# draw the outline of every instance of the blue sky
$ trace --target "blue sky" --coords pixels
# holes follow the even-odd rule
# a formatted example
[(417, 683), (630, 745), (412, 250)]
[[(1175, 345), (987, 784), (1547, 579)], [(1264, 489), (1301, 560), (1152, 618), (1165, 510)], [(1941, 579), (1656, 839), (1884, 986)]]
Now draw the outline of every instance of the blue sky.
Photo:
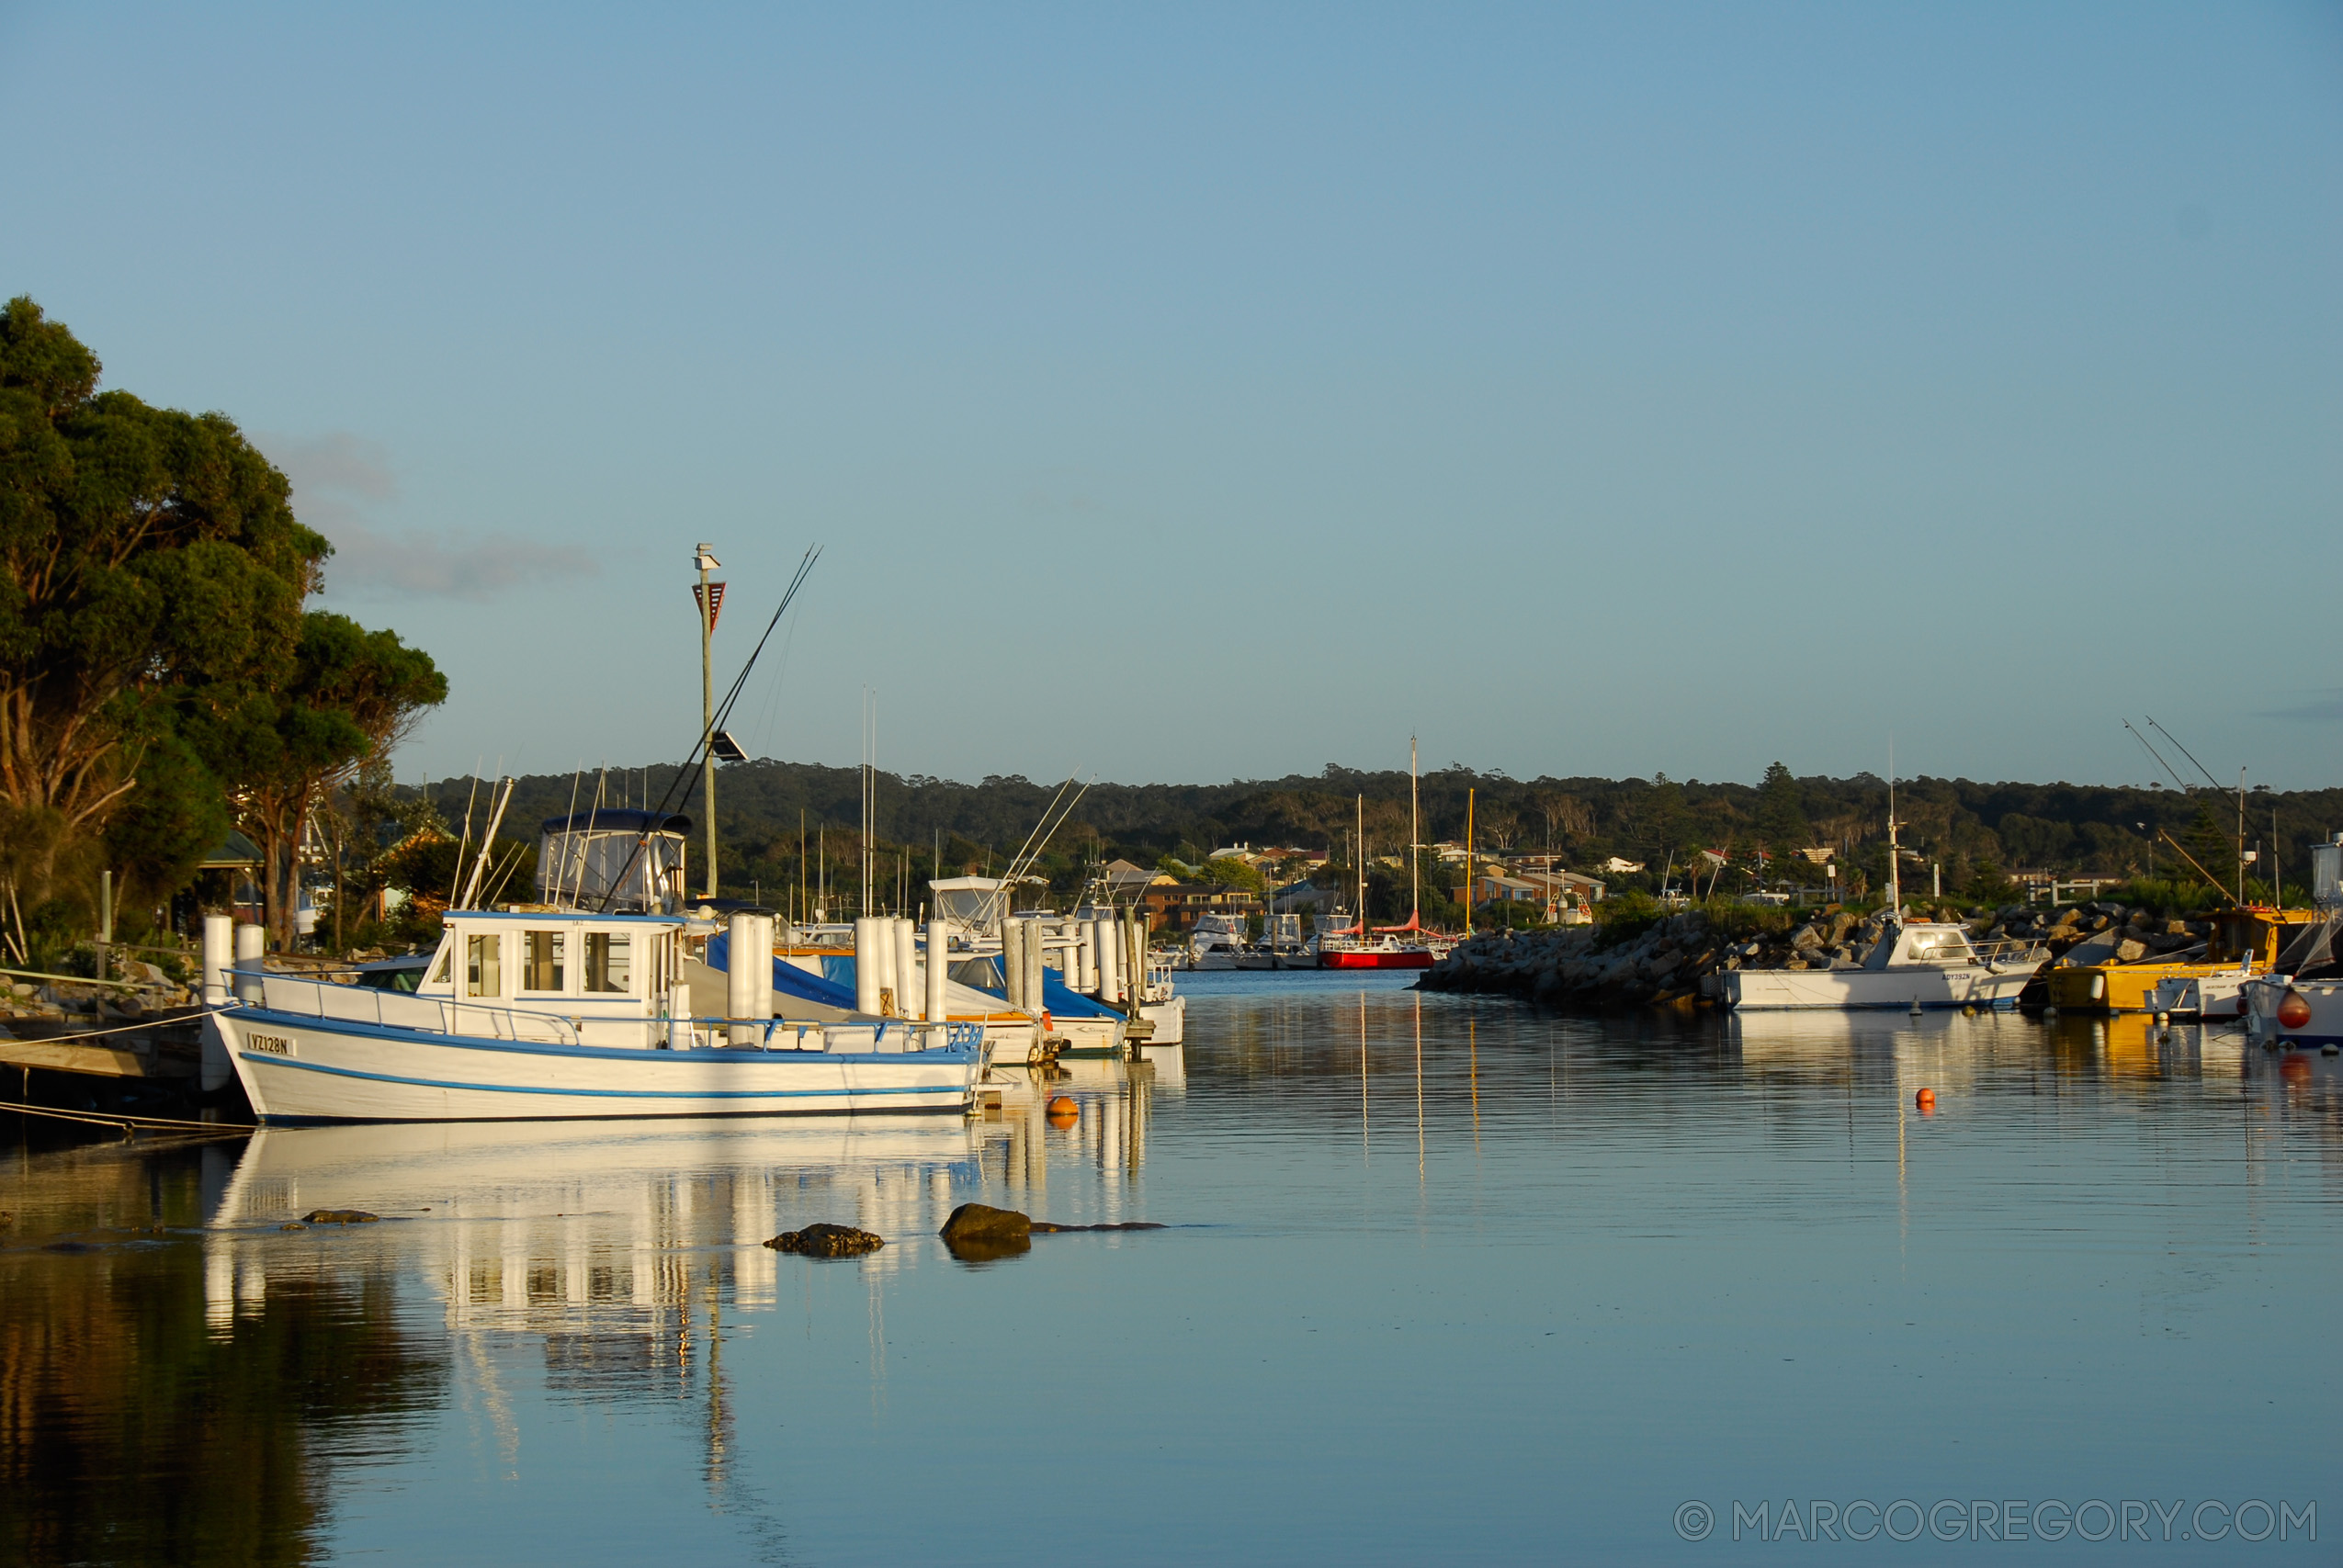
[(1901, 772), (2140, 784), (2156, 775), (2120, 723), (2150, 713), (2214, 768), (2292, 786), (2337, 784), (2343, 663), (2327, 631), (2343, 506), (2343, 10), (2332, 6), (1686, 6), (104, 7), (0, 6), (0, 131), (17, 151), (0, 212), (0, 292), (30, 294), (101, 353), (110, 386), (232, 415), (293, 475), (302, 513), (337, 542), (327, 603), (429, 648), (455, 691), (400, 759), (402, 776), (678, 756), (698, 723), (690, 547), (714, 540), (730, 586), (719, 665), (735, 665), (808, 543), (827, 553), (732, 726), (758, 754), (853, 762), (865, 687), (877, 693), (879, 761), (896, 771), (1204, 781), (1403, 762), (1413, 730), (1431, 766), (1753, 779), (1777, 756), (1800, 773)]

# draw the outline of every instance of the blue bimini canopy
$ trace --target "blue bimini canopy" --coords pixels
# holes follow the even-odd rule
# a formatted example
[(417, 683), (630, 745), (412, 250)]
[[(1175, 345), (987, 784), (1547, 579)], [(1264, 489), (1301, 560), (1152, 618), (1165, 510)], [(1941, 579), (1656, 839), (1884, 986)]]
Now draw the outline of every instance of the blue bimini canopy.
[[(1043, 1006), (1053, 1017), (1081, 1018), (1122, 1018), (1121, 1011), (1071, 989), (1063, 983), (1060, 972), (1044, 967)], [(988, 977), (987, 983), (976, 987), (1006, 1002), (998, 956), (988, 956), (975, 961), (983, 966)]]
[[(788, 996), (852, 1012), (856, 1010), (856, 999), (851, 969), (843, 987), (827, 977), (817, 976), (776, 956), (772, 960), (774, 990), (776, 996)], [(719, 933), (709, 939), (705, 960), (710, 967), (729, 973), (729, 933)]]

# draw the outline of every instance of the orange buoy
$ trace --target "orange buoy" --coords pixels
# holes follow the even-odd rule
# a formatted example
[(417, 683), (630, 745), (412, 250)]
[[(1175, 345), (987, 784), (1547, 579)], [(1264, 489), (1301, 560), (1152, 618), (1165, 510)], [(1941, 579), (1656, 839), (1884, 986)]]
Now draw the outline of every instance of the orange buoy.
[(1924, 1113), (1932, 1112), (1936, 1102), (1936, 1097), (1932, 1089), (1921, 1088), (1916, 1094), (1915, 1100), (1917, 1108)]
[(1062, 1130), (1073, 1126), (1079, 1119), (1079, 1103), (1070, 1096), (1058, 1095), (1050, 1098), (1046, 1106), (1047, 1119), (1051, 1126)]

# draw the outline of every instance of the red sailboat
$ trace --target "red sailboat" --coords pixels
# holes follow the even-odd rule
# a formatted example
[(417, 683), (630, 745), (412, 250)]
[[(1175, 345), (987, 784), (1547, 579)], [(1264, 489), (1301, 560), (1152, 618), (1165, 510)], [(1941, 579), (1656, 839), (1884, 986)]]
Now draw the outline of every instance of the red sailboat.
[(1421, 924), (1419, 875), (1416, 862), (1417, 850), (1416, 748), (1411, 737), (1410, 919), (1404, 925), (1369, 929), (1364, 922), (1365, 889), (1363, 794), (1358, 797), (1355, 858), (1357, 864), (1357, 914), (1351, 925), (1320, 934), (1318, 961), (1321, 969), (1399, 970), (1429, 968), (1445, 951), (1447, 942), (1422, 931)]

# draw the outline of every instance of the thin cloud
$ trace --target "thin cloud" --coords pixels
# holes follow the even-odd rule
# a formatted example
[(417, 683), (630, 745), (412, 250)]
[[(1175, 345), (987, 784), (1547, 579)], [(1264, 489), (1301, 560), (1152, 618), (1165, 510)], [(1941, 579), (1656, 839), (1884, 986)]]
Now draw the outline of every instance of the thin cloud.
[(2343, 721), (2343, 688), (2329, 688), (2324, 695), (2296, 706), (2262, 712), (2259, 716), (2270, 717), (2307, 722), (2331, 722)]
[(458, 543), (428, 531), (379, 529), (368, 514), (369, 505), (396, 502), (401, 492), (386, 446), (348, 432), (333, 432), (308, 437), (255, 434), (252, 439), (289, 477), (298, 514), (335, 546), (326, 570), (331, 590), (361, 597), (440, 596), (477, 602), (530, 583), (594, 575), (599, 568), (590, 552), (575, 545), (549, 546), (505, 535), (475, 536)]

